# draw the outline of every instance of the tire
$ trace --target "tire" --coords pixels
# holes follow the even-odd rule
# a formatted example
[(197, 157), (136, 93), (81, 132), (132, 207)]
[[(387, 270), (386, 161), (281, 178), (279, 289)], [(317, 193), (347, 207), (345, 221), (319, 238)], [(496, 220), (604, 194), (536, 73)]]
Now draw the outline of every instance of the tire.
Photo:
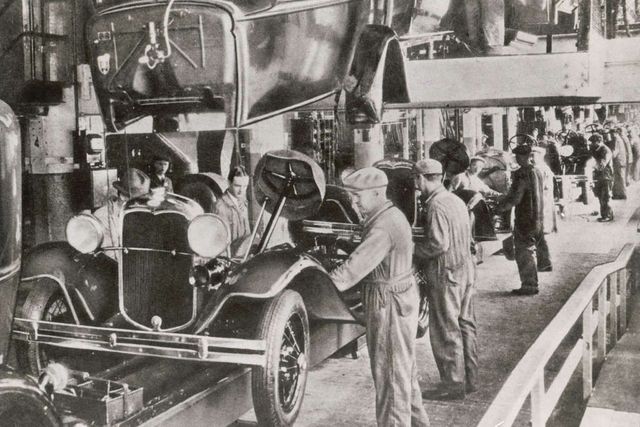
[(252, 395), (258, 426), (291, 426), (295, 422), (302, 404), (308, 372), (309, 338), (309, 327), (307, 313), (301, 295), (294, 291), (287, 289), (265, 304), (255, 338), (266, 340), (266, 367), (255, 367), (252, 372)]
[[(74, 323), (71, 311), (62, 292), (55, 284), (44, 282), (37, 282), (33, 288), (28, 292), (24, 301), (16, 310), (20, 317), (25, 319), (54, 321), (64, 323)], [(51, 362), (56, 360), (63, 355), (64, 350), (49, 346), (42, 346), (35, 342), (16, 341), (16, 356), (19, 367), (24, 371), (37, 377), (44, 368)]]

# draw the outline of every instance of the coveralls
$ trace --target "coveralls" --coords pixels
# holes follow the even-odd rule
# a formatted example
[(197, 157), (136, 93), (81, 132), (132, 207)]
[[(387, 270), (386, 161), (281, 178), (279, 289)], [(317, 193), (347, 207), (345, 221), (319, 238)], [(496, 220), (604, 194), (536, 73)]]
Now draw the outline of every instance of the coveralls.
[(640, 136), (636, 127), (631, 127), (629, 131), (629, 137), (631, 145), (632, 153), (632, 157), (631, 176), (634, 181), (640, 180)]
[(544, 210), (543, 229), (546, 234), (557, 231), (557, 223), (555, 209), (554, 192), (554, 174), (551, 168), (545, 163), (538, 165), (537, 163), (535, 167), (541, 170), (543, 177), (543, 200)]
[(503, 209), (515, 208), (514, 233), (513, 231), (515, 256), (522, 287), (538, 288), (538, 280), (537, 269), (543, 270), (551, 266), (549, 251), (544, 235), (544, 229), (543, 225), (544, 219), (544, 178), (541, 169), (529, 164), (521, 167), (513, 173), (513, 181), (510, 190), (503, 203)]
[(596, 163), (593, 172), (594, 188), (593, 188), (595, 196), (599, 199), (600, 207), (600, 214), (602, 219), (613, 219), (613, 213), (609, 205), (610, 195), (612, 187), (613, 174), (612, 161), (612, 152), (607, 146), (601, 143), (593, 151), (593, 156)]
[(248, 215), (248, 204), (247, 200), (240, 200), (227, 191), (219, 200), (215, 205), (213, 213), (218, 215), (225, 220), (229, 227), (231, 243), (231, 253), (234, 255), (242, 255), (239, 250), (243, 242), (251, 233), (251, 228)]
[(627, 147), (620, 135), (616, 134), (614, 136), (615, 144), (615, 148), (613, 151), (613, 160), (612, 164), (613, 168), (613, 176), (612, 199), (626, 199), (626, 185), (625, 181), (627, 160)]
[(376, 394), (376, 412), (377, 424), (381, 427), (404, 426), (429, 426), (429, 420), (423, 405), (418, 379), (415, 351), (415, 339), (417, 330), (420, 299), (412, 268), (413, 245), (411, 228), (404, 214), (388, 200), (383, 206), (364, 219), (362, 241), (346, 261), (330, 273), (338, 289), (346, 290), (364, 279), (363, 300), (367, 324), (366, 337)]
[(470, 250), (471, 240), (469, 218), (466, 206), (462, 200), (441, 186), (426, 199), (418, 222), (425, 228), (426, 237), (416, 244), (415, 256), (418, 267), (426, 275), (429, 285), (428, 298), (430, 306), (429, 317), (429, 330), (432, 349), (439, 372), (443, 388), (453, 391), (464, 389), (466, 383), (471, 388), (477, 386), (477, 368), (478, 364), (474, 299), (475, 266)]
[(624, 180), (625, 186), (629, 186), (630, 182), (628, 181), (630, 180), (629, 175), (631, 174), (632, 160), (632, 148), (630, 140), (626, 134), (626, 130), (622, 130), (620, 134), (619, 134), (624, 144), (625, 150), (625, 161), (626, 159), (625, 167)]

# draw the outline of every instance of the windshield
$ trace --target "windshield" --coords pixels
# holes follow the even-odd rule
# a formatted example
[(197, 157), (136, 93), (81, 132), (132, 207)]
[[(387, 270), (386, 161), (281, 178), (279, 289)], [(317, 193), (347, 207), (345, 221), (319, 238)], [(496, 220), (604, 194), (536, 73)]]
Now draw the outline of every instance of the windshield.
[[(267, 9), (274, 5), (276, 1), (268, 0), (223, 0), (223, 1), (234, 4), (238, 7), (245, 13), (252, 13)], [(141, 0), (94, 0), (94, 5), (97, 10), (102, 10), (114, 6), (133, 4), (140, 4)], [(157, 3), (166, 3), (164, 2), (154, 2)]]

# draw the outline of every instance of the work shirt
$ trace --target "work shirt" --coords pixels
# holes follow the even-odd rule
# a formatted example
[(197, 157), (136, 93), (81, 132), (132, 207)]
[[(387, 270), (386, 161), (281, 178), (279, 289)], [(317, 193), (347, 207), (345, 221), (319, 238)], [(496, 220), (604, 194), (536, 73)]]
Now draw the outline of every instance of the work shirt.
[(442, 186), (435, 190), (425, 201), (419, 219), (419, 224), (425, 228), (425, 238), (417, 242), (415, 251), (416, 261), (419, 268), (427, 274), (427, 278), (433, 283), (441, 283), (446, 280), (447, 271), (472, 268), (470, 223), (468, 211), (463, 201), (457, 196), (449, 192)]
[(479, 192), (484, 195), (496, 195), (500, 193), (492, 189), (477, 176), (473, 174), (466, 170), (465, 172), (458, 174), (452, 178), (451, 185), (451, 192), (460, 189), (465, 189), (477, 192)]
[(544, 197), (543, 193), (544, 185), (544, 179), (542, 171), (532, 165), (521, 166), (521, 167), (513, 173), (513, 181), (510, 190), (501, 207), (505, 210), (515, 207), (515, 215), (514, 226), (516, 231), (523, 235), (543, 231), (544, 211)]
[(231, 252), (235, 255), (238, 249), (245, 238), (251, 234), (251, 228), (248, 215), (248, 205), (247, 200), (240, 200), (227, 191), (219, 200), (215, 205), (214, 209), (214, 213), (220, 216), (226, 222), (229, 227), (231, 243)]
[(150, 189), (161, 187), (165, 188), (166, 192), (173, 193), (173, 188), (172, 181), (169, 177), (163, 176), (165, 177), (160, 177), (154, 173), (150, 177)]
[(380, 208), (365, 219), (363, 223), (362, 241), (343, 264), (331, 272), (331, 277), (337, 288), (341, 291), (345, 291), (364, 279), (368, 282), (373, 282), (383, 284), (391, 284), (413, 280), (412, 271), (412, 259), (413, 251), (412, 230), (404, 214), (388, 200)]

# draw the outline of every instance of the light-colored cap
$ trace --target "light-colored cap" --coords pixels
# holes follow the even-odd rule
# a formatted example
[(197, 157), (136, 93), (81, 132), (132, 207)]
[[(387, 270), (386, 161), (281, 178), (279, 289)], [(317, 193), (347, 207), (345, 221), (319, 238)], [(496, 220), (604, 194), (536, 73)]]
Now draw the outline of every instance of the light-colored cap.
[(145, 173), (140, 170), (135, 168), (132, 168), (127, 170), (120, 180), (113, 183), (113, 186), (124, 195), (130, 198), (135, 198), (143, 195), (149, 193), (150, 189), (150, 178)]
[(344, 178), (343, 181), (344, 188), (353, 192), (384, 187), (388, 186), (388, 179), (385, 173), (381, 170), (374, 167), (367, 167), (355, 171)]
[(479, 162), (486, 163), (486, 159), (482, 157), (476, 156), (474, 156), (470, 158), (470, 162), (478, 161)]
[(414, 172), (421, 175), (428, 175), (443, 174), (443, 169), (442, 164), (438, 161), (434, 159), (425, 159), (417, 162), (414, 168)]

